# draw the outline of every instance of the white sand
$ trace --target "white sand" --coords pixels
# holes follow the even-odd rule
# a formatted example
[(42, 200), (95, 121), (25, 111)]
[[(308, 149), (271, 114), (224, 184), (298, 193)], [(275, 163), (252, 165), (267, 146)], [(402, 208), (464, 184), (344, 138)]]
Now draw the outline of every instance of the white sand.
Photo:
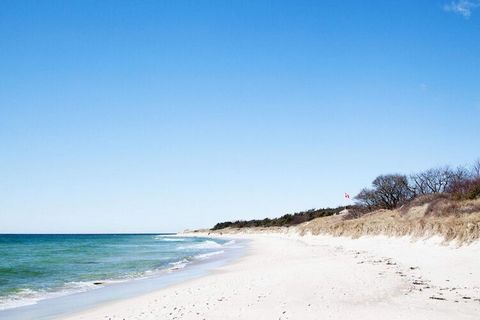
[(271, 235), (242, 235), (253, 240), (247, 255), (234, 263), (216, 270), (207, 276), (141, 296), (104, 305), (66, 318), (70, 320), (89, 319), (252, 319), (436, 319), (480, 319), (480, 243), (458, 248), (440, 246), (433, 240), (412, 243), (407, 239), (372, 237), (354, 240), (322, 236), (301, 237), (277, 234)]

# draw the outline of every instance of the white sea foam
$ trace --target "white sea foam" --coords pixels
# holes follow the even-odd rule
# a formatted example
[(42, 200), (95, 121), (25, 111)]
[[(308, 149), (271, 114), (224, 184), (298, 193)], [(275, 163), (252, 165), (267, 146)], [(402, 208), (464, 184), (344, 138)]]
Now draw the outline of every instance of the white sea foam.
[(124, 282), (135, 279), (146, 278), (139, 276), (132, 276), (121, 279), (113, 279), (93, 281), (74, 281), (65, 283), (61, 288), (46, 290), (33, 290), (28, 288), (19, 290), (16, 294), (11, 295), (4, 298), (0, 298), (0, 310), (2, 310), (35, 304), (42, 300), (46, 299), (59, 297), (75, 293), (85, 292), (93, 289), (97, 289), (111, 284)]
[(182, 250), (187, 249), (213, 249), (222, 248), (222, 245), (214, 241), (210, 240), (207, 240), (199, 243), (193, 244), (186, 246), (180, 246), (178, 249)]
[(237, 242), (235, 240), (231, 240), (222, 245), (225, 246), (230, 246), (235, 244)]
[(173, 271), (185, 268), (190, 262), (188, 259), (182, 259), (182, 260), (175, 262), (170, 263), (170, 265), (173, 267), (169, 268), (169, 271)]
[(164, 241), (179, 242), (183, 242), (187, 240), (186, 238), (176, 236), (172, 235), (158, 235), (153, 238), (156, 240)]
[(33, 297), (28, 297), (19, 293), (19, 294), (0, 299), (0, 310), (5, 310), (7, 309), (36, 304), (39, 299), (37, 299)]
[[(2, 299), (0, 299), (0, 310), (3, 310), (23, 306), (36, 304), (38, 301), (43, 300), (49, 298), (53, 298), (62, 296), (74, 293), (83, 292), (100, 286), (96, 285), (92, 282), (67, 282), (61, 289), (53, 291), (43, 290), (21, 289), (15, 294)], [(102, 281), (100, 282), (104, 283), (107, 281)]]
[(209, 258), (213, 256), (220, 255), (218, 254), (222, 254), (226, 251), (222, 250), (218, 250), (220, 251), (216, 251), (202, 254), (195, 255), (194, 258), (197, 259), (201, 260)]

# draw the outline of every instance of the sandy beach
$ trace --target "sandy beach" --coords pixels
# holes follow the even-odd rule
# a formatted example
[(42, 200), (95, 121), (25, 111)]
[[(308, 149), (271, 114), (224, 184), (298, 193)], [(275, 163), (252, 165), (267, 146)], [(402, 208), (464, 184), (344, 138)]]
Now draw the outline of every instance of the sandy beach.
[(64, 320), (123, 319), (386, 319), (478, 319), (480, 312), (480, 246), (478, 242), (460, 247), (441, 244), (437, 237), (413, 242), (408, 238), (366, 237), (354, 240), (342, 237), (320, 236), (298, 236), (294, 234), (241, 234), (232, 237), (251, 239), (246, 255), (232, 263), (212, 271), (209, 275), (172, 286), (138, 297), (113, 302), (63, 318)]
[(480, 0), (380, 1), (171, 1), (0, 0), (0, 307), (1, 320), (480, 320)]

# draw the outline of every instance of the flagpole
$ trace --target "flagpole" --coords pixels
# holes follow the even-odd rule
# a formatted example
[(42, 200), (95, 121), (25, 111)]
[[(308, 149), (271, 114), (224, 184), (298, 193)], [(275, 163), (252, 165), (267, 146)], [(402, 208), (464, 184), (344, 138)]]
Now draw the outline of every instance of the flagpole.
[(346, 192), (344, 192), (345, 205), (344, 208), (345, 212), (347, 210), (348, 202), (349, 198), (350, 200), (350, 195)]

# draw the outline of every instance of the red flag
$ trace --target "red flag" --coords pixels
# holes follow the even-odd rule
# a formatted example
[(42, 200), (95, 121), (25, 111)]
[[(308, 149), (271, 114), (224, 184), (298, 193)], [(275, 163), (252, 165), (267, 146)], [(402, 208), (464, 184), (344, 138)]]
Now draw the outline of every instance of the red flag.
[(349, 194), (345, 192), (344, 195), (345, 199), (350, 199), (350, 195)]

